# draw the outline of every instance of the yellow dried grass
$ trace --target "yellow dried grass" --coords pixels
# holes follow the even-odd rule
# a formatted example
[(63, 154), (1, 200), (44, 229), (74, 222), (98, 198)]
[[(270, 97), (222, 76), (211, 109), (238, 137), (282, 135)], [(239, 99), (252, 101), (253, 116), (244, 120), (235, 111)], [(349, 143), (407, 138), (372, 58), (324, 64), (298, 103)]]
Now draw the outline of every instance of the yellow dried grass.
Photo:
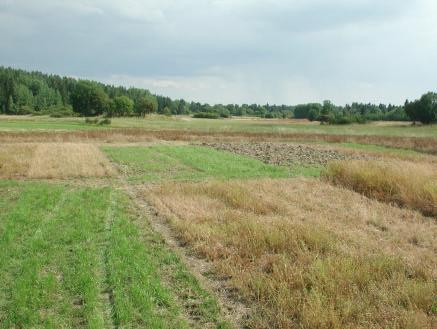
[(18, 177), (29, 178), (57, 178), (102, 177), (114, 175), (115, 171), (110, 162), (96, 145), (81, 143), (36, 143), (34, 144), (5, 144), (0, 146), (0, 177), (5, 178), (14, 178)]
[(179, 238), (201, 256), (213, 262), (216, 274), (227, 278), (254, 311), (247, 325), (252, 328), (432, 328), (436, 317), (432, 312), (435, 305), (437, 270), (437, 224), (415, 212), (400, 209), (368, 199), (356, 193), (315, 180), (304, 179), (267, 180), (195, 183), (172, 183), (148, 188), (143, 194), (167, 219)]
[(0, 144), (0, 178), (10, 178), (21, 177), (27, 172), (35, 152), (35, 146), (31, 144)]
[(373, 198), (386, 202), (391, 202), (414, 209), (418, 210), (427, 215), (437, 216), (437, 168), (434, 164), (428, 163), (421, 163), (397, 160), (399, 161), (358, 161), (336, 162), (330, 163), (323, 175), (327, 179), (335, 184), (341, 185)]

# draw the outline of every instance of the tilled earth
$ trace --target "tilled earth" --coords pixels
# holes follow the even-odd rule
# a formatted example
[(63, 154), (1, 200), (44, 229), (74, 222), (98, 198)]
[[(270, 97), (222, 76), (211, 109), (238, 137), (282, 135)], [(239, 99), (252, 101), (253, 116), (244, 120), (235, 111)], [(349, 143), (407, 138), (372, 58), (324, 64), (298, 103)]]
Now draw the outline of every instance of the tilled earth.
[(344, 153), (334, 150), (313, 147), (304, 145), (281, 143), (259, 142), (261, 143), (205, 143), (201, 144), (215, 149), (228, 151), (236, 154), (250, 156), (269, 164), (288, 166), (293, 165), (326, 165), (328, 161), (339, 160), (348, 160), (369, 158), (364, 155), (350, 154)]

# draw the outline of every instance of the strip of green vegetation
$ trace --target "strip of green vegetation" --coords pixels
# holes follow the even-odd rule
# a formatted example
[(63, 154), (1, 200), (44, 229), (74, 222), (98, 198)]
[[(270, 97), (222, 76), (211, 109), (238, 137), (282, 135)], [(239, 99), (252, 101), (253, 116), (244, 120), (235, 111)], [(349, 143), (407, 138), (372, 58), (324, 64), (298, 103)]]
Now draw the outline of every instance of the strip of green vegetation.
[(139, 180), (149, 182), (154, 182), (164, 180), (198, 180), (212, 178), (222, 179), (241, 178), (270, 177), (274, 178), (279, 177), (287, 177), (292, 176), (292, 172), (288, 168), (265, 164), (258, 160), (243, 156), (236, 155), (228, 152), (215, 150), (210, 148), (198, 146), (153, 146), (151, 147), (104, 147), (103, 149), (113, 161), (117, 162), (131, 180)]
[[(134, 328), (146, 327), (153, 328), (188, 328), (189, 323), (174, 287), (160, 277), (166, 264), (173, 264), (188, 276), (181, 283), (199, 299), (199, 323), (212, 323), (221, 328), (218, 305), (211, 296), (202, 290), (173, 253), (154, 240), (145, 237), (127, 211), (129, 207), (127, 199), (109, 188), (94, 188), (72, 187), (39, 183), (6, 183), (0, 182), (0, 328), (106, 328), (115, 326)], [(144, 231), (151, 235), (150, 227), (143, 227)], [(174, 270), (173, 277), (178, 277), (178, 272)], [(162, 257), (165, 264), (161, 264)]]
[(295, 165), (290, 168), (291, 175), (294, 176), (316, 177), (320, 176), (322, 171), (326, 168), (325, 167), (321, 165)]
[(86, 124), (84, 118), (58, 118), (36, 117), (28, 117), (17, 119), (12, 119), (8, 118), (7, 120), (0, 118), (0, 130), (86, 130), (101, 129), (105, 127), (99, 126)]
[(2, 284), (0, 290), (0, 322), (2, 328), (16, 327), (20, 328), (43, 327), (51, 328), (70, 327), (81, 327), (85, 322), (89, 328), (103, 328), (103, 320), (99, 298), (100, 289), (98, 279), (95, 274), (97, 259), (97, 242), (95, 238), (104, 218), (100, 204), (107, 191), (103, 190), (96, 193), (88, 189), (73, 191), (61, 186), (53, 186), (30, 184), (22, 186), (17, 200), (12, 204), (3, 205), (0, 226), (0, 280)]

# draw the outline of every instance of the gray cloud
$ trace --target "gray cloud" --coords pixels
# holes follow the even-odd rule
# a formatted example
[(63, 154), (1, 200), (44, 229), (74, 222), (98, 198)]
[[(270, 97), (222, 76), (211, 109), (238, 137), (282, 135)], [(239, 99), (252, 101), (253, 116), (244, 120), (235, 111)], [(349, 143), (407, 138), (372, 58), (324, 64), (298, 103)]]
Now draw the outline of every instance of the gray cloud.
[(401, 103), (406, 98), (412, 98), (437, 87), (437, 66), (433, 64), (437, 56), (437, 4), (432, 0), (401, 1), (389, 0), (258, 0), (63, 0), (41, 0), (35, 3), (24, 0), (0, 0), (0, 64), (96, 79), (116, 84), (134, 85), (148, 88), (153, 92), (186, 99), (213, 102), (244, 102), (295, 103), (330, 99), (339, 103), (362, 101)]

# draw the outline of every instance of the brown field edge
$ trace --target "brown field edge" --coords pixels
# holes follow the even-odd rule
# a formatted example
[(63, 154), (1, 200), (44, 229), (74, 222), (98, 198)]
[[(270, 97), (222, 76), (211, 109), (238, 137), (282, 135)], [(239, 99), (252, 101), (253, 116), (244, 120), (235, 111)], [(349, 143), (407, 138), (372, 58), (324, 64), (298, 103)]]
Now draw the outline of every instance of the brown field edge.
[(184, 141), (213, 140), (224, 140), (265, 141), (296, 141), (300, 142), (305, 141), (318, 142), (341, 143), (347, 142), (378, 145), (397, 148), (409, 149), (432, 154), (437, 154), (437, 138), (424, 137), (362, 135), (326, 134), (292, 133), (229, 132), (211, 131), (173, 130), (146, 130), (142, 128), (112, 128), (114, 129), (100, 130), (52, 131), (0, 131), (0, 142), (74, 142), (78, 141), (115, 142), (137, 142), (153, 140)]

